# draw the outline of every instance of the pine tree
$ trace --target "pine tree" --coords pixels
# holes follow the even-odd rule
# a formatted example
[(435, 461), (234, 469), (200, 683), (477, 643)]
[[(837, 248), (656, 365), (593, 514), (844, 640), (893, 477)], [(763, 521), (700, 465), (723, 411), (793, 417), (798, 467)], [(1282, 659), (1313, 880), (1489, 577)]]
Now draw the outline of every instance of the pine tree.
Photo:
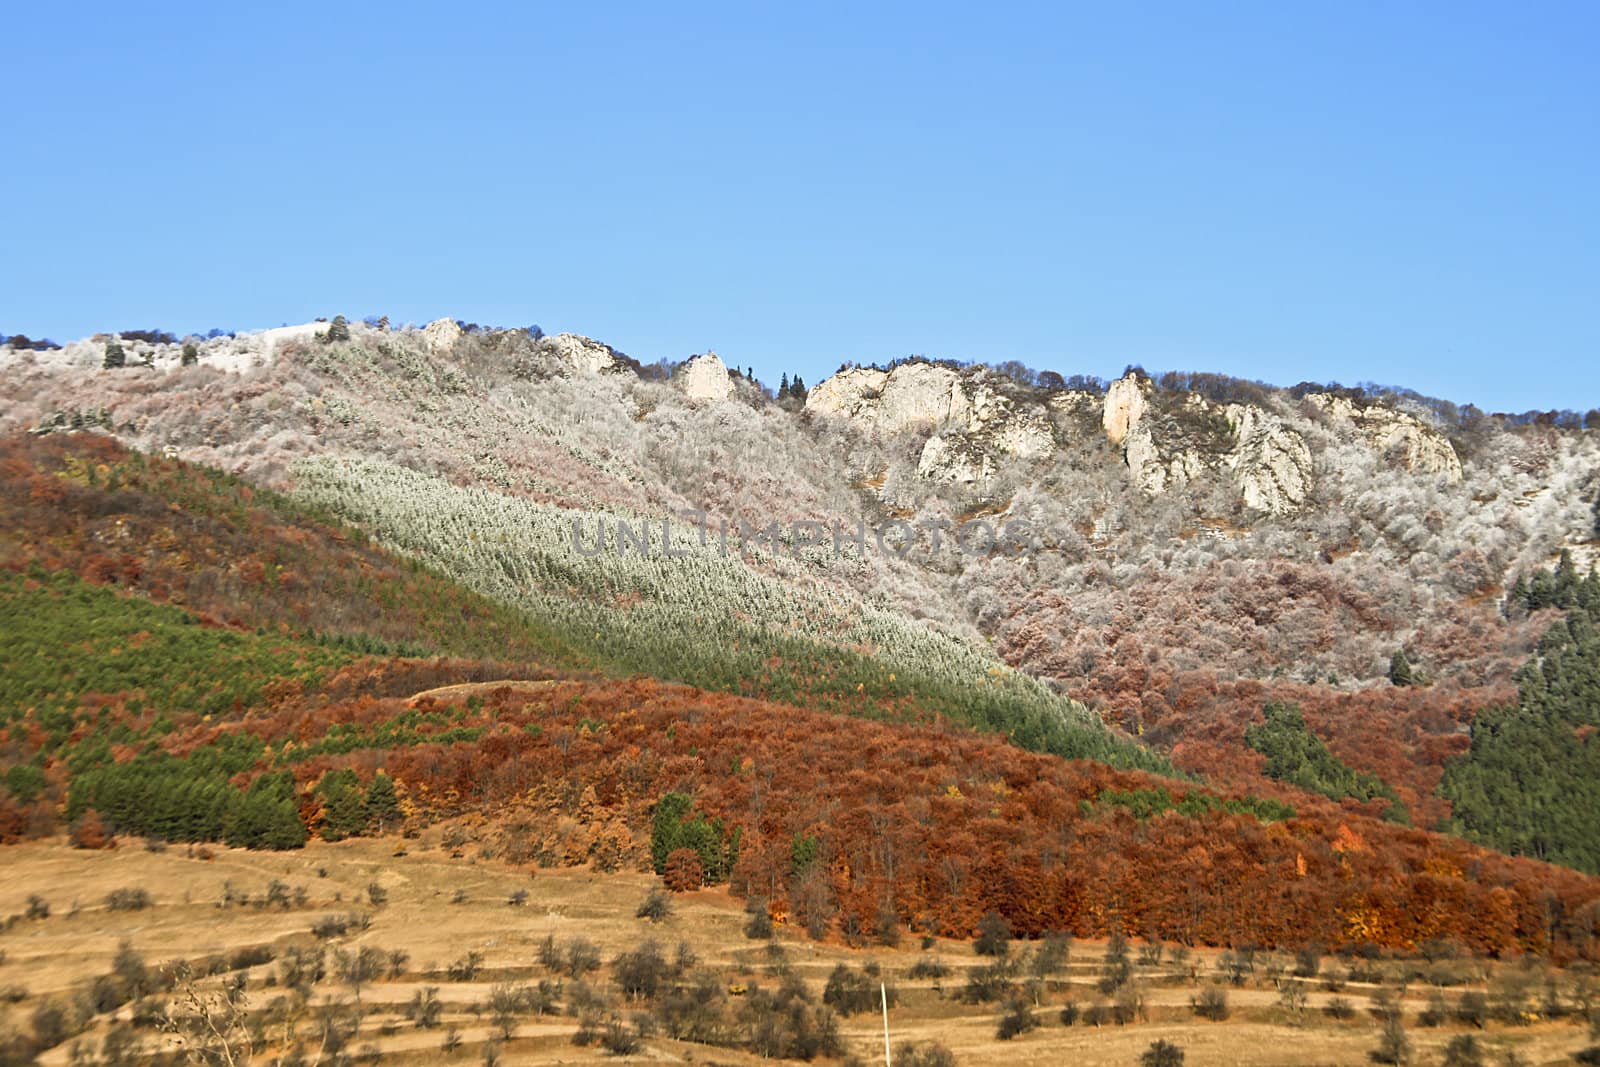
[(198, 364), (198, 348), (191, 342), (183, 344), (181, 358), (181, 366), (192, 366)]
[(335, 841), (360, 834), (365, 830), (368, 820), (367, 802), (353, 771), (346, 768), (328, 772), (315, 790), (323, 799), (323, 823), (319, 833), (324, 840)]
[(332, 790), (328, 793), (324, 806), (324, 819), (320, 834), (323, 839), (331, 842), (358, 835), (365, 829), (367, 821), (367, 811), (365, 803), (358, 789), (346, 787)]
[(790, 384), (787, 372), (784, 372), (781, 377), (780, 385), (778, 393), (780, 399), (790, 396)]
[(367, 790), (366, 809), (369, 820), (377, 825), (380, 834), (385, 828), (400, 821), (401, 812), (395, 787), (393, 780), (380, 770), (375, 775)]
[(330, 324), (325, 336), (328, 342), (344, 342), (350, 340), (350, 333), (346, 317), (341, 314), (335, 316)]
[(1391, 659), (1389, 670), (1389, 677), (1393, 685), (1399, 687), (1411, 686), (1415, 684), (1415, 678), (1408, 658), (1402, 648), (1396, 650)]
[(105, 344), (103, 364), (103, 369), (120, 369), (126, 366), (126, 357), (124, 349), (118, 340), (114, 338)]

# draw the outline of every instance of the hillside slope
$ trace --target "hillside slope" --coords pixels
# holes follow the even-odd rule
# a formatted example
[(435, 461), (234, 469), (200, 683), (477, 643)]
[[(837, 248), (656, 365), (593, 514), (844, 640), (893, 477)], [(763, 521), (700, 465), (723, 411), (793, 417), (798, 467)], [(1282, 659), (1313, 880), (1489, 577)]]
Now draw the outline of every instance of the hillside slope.
[[(1232, 789), (1276, 796), (1268, 761), (1244, 742), (1269, 703), (1292, 703), (1355, 789), (1338, 801), (1353, 815), (1392, 807), (1422, 828), (1463, 826), (1442, 783), (1481, 711), (1516, 701), (1516, 674), (1560, 609), (1505, 595), (1567, 548), (1582, 570), (1592, 561), (1599, 447), (1579, 419), (1498, 417), (1399, 391), (1306, 384), (1282, 390), (1210, 375), (1126, 375), (1115, 383), (913, 359), (881, 368), (847, 367), (806, 394), (775, 397), (707, 355), (677, 366), (645, 367), (589, 338), (461, 328), (444, 320), (421, 330), (351, 324), (348, 340), (328, 340), (326, 325), (196, 341), (192, 366), (174, 345), (136, 343), (126, 370), (100, 368), (101, 340), (44, 353), (0, 351), (4, 426), (47, 433), (86, 425), (144, 449), (229, 468), (317, 513), (336, 514), (533, 624), (579, 663), (816, 707), (917, 720), (932, 715), (1002, 731), (1031, 748), (1158, 767), (1162, 758)], [(1026, 532), (1028, 551), (961, 551), (956, 533), (977, 520)], [(848, 532), (858, 521), (889, 540), (801, 545), (802, 522)], [(650, 553), (615, 551), (618, 522), (653, 531)], [(766, 535), (724, 557), (717, 541), (740, 524)], [(1415, 686), (1391, 685), (1388, 665), (1401, 649), (1415, 669)], [(602, 522), (614, 539), (601, 556), (584, 550)], [(672, 523), (674, 554), (664, 552), (660, 523)], [(1097, 729), (1096, 716), (1125, 732), (1122, 738)]]
[[(0, 837), (48, 833), (64, 818), (87, 846), (119, 833), (279, 848), (475, 814), (499, 827), (498, 853), (518, 864), (672, 869), (674, 877), (726, 881), (821, 937), (872, 938), (902, 925), (966, 937), (985, 911), (999, 911), (1021, 932), (1126, 930), (1203, 943), (1414, 945), (1446, 937), (1491, 954), (1521, 949), (1567, 957), (1600, 952), (1600, 881), (1349, 811), (1334, 801), (1268, 782), (1269, 797), (1039, 754), (944, 723), (879, 722), (638, 678), (605, 678), (556, 634), (421, 567), (406, 564), (280, 499), (218, 474), (137, 455), (93, 434), (10, 441), (1, 467), (13, 505), (0, 598), (6, 639)], [(495, 641), (524, 662), (388, 654), (427, 639), (442, 653), (473, 654)], [(233, 588), (227, 576), (253, 563), (263, 575)], [(346, 620), (351, 629), (313, 631), (317, 615)], [(309, 568), (316, 582), (263, 580)], [(132, 526), (120, 552), (103, 549)]]

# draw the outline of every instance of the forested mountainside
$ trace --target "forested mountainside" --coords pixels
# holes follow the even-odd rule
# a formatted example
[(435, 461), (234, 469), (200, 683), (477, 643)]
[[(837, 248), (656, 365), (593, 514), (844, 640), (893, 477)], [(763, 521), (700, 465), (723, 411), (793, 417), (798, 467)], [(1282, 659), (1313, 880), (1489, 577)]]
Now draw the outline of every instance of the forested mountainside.
[[(1397, 391), (1304, 384), (1285, 390), (1208, 375), (1126, 375), (1114, 383), (914, 359), (883, 367), (848, 367), (811, 389), (786, 381), (776, 396), (712, 355), (646, 367), (591, 339), (435, 323), (423, 330), (339, 321), (182, 342), (151, 332), (40, 350), (0, 347), (6, 457), (8, 602), (16, 626), (60, 608), (69, 632), (99, 585), (118, 584), (193, 619), (133, 619), (84, 655), (185, 646), (174, 630), (220, 626), (240, 638), (207, 650), (242, 680), (226, 714), (281, 708), (284, 692), (354, 694), (352, 678), (429, 675), (433, 680), (647, 677), (768, 707), (843, 715), (865, 737), (864, 717), (935, 731), (973, 729), (1033, 751), (1168, 777), (1119, 782), (1140, 827), (1170, 804), (1185, 824), (1282, 826), (1317, 819), (1330, 833), (1455, 849), (1423, 831), (1448, 830), (1492, 847), (1597, 871), (1595, 808), (1565, 786), (1589, 780), (1595, 648), (1590, 632), (1597, 448), (1581, 418), (1492, 416)], [(14, 755), (51, 785), (10, 794), (12, 834), (50, 824), (52, 804), (103, 817), (86, 792), (73, 804), (64, 749), (86, 708), (127, 708), (107, 695), (146, 687), (111, 674), (108, 681), (12, 696), (13, 737), (48, 707), (51, 740)], [(220, 714), (169, 693), (136, 697), (136, 731), (93, 758), (117, 765), (163, 734), (162, 714)], [(316, 831), (315, 782), (297, 770), (270, 795)], [(273, 761), (259, 755), (207, 771), (240, 787)], [(465, 726), (451, 714), (398, 728), (413, 742)], [(1538, 865), (1502, 868), (1534, 884), (1569, 884)], [(751, 815), (728, 803), (713, 814), (752, 834)], [(1391, 866), (1398, 887), (1423, 867)], [(1582, 924), (1570, 893), (1560, 914)]]
[(967, 936), (987, 911), (1001, 912), (1019, 933), (1133, 931), (1192, 943), (1407, 947), (1447, 940), (1486, 954), (1526, 950), (1564, 958), (1600, 956), (1600, 879), (1399, 825), (1341, 802), (1343, 788), (1367, 781), (1317, 744), (1293, 714), (1272, 717), (1273, 737), (1250, 739), (1282, 767), (1255, 792), (1032, 752), (908, 703), (886, 710), (866, 701), (809, 707), (664, 683), (647, 677), (618, 678), (576, 631), (544, 626), (533, 608), (506, 606), (373, 544), (357, 529), (224, 473), (130, 451), (100, 434), (10, 437), (0, 454), (6, 512), (0, 548), (0, 722), (0, 841), (69, 829), (81, 847), (102, 847), (119, 834), (281, 849), (477, 813), (499, 826), (495, 854), (516, 863), (660, 869), (678, 886), (722, 881), (814, 935), (866, 942), (904, 927)]

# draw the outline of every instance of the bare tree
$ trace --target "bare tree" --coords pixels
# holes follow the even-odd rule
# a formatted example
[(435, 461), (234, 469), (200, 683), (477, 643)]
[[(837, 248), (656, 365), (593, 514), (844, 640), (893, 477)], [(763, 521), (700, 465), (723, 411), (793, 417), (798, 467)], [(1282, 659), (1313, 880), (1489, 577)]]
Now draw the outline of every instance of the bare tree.
[(190, 967), (184, 966), (179, 973), (174, 996), (158, 1026), (174, 1038), (181, 1055), (190, 1063), (216, 1067), (242, 1067), (250, 1063), (261, 1043), (261, 1035), (250, 1019), (243, 983), (231, 981), (214, 990), (201, 989)]

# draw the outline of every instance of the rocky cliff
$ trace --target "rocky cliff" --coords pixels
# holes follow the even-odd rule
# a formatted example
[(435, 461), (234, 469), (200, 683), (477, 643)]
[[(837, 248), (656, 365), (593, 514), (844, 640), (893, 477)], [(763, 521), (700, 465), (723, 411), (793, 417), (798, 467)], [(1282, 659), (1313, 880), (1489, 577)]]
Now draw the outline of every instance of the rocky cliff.
[(1178, 490), (1207, 474), (1230, 478), (1244, 507), (1265, 515), (1287, 515), (1305, 506), (1317, 482), (1316, 464), (1306, 436), (1315, 424), (1420, 477), (1436, 477), (1451, 485), (1462, 480), (1461, 462), (1447, 437), (1414, 414), (1374, 405), (1359, 406), (1346, 398), (1325, 393), (1308, 395), (1312, 423), (1284, 396), (1282, 404), (1217, 403), (1195, 394), (1170, 395), (1158, 390), (1148, 377), (1135, 373), (1112, 382), (1102, 398), (1083, 392), (1024, 396), (1003, 388), (986, 372), (915, 361), (885, 369), (847, 368), (814, 388), (805, 409), (815, 417), (846, 422), (865, 432), (885, 435), (927, 433), (916, 471), (926, 479), (972, 485), (993, 477), (1006, 463), (1050, 455), (1060, 436), (1083, 424), (1079, 416), (1098, 405), (1099, 426), (1107, 441), (1120, 448), (1129, 479), (1149, 494)]

